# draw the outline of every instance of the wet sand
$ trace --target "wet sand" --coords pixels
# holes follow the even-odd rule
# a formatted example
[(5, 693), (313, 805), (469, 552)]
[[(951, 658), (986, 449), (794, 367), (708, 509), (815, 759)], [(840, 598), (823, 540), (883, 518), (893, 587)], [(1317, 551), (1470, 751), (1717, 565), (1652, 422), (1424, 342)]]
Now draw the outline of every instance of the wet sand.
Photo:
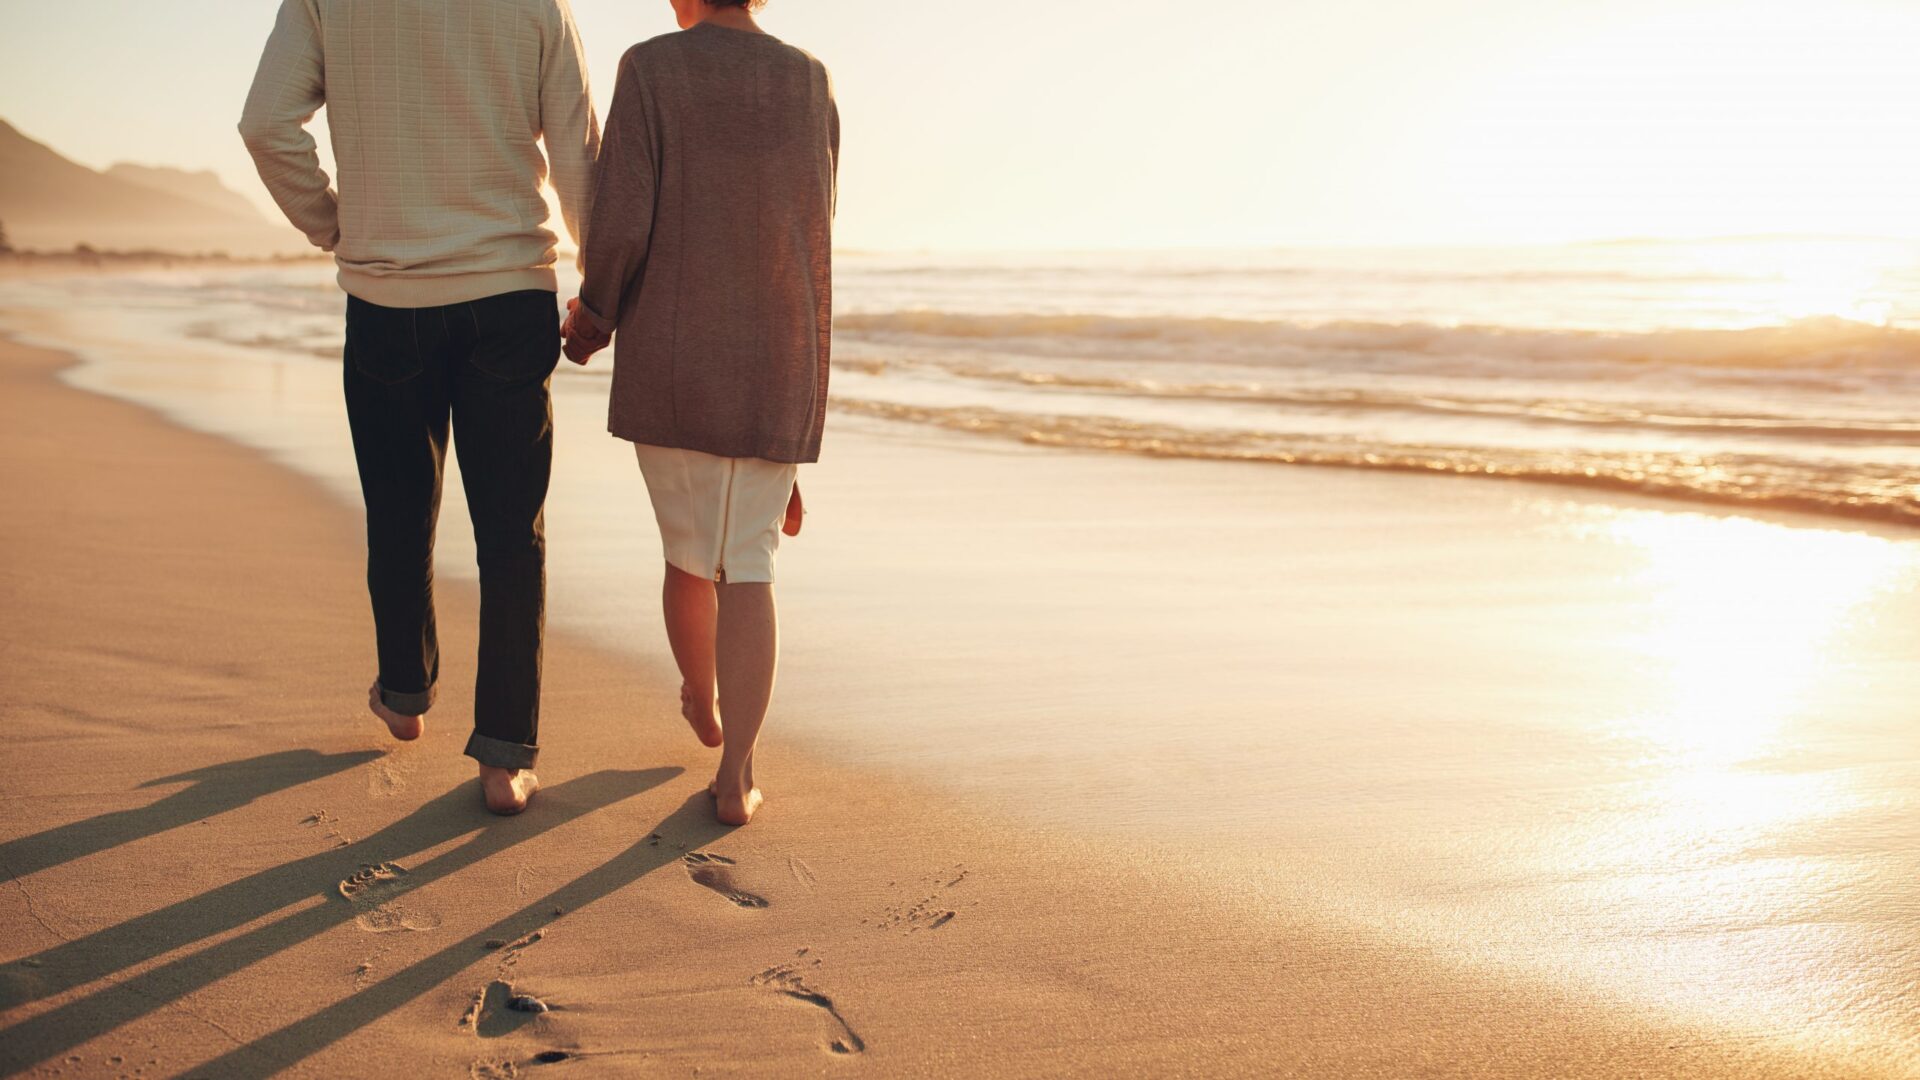
[[(702, 790), (712, 758), (685, 731), (665, 669), (564, 631), (549, 638), (542, 795), (523, 818), (498, 820), (482, 812), (463, 742), (476, 597), (463, 581), (441, 584), (446, 681), (423, 741), (398, 747), (363, 707), (371, 640), (361, 582), (359, 520), (322, 486), (229, 443), (59, 382), (60, 354), (0, 343), (0, 548), (6, 555), (0, 607), (0, 707), (21, 751), (0, 836), (0, 1070), (68, 1075), (536, 1075), (544, 1063), (583, 1058), (594, 1074), (1124, 1075), (1847, 1076), (1910, 1073), (1913, 1045), (1874, 1026), (1854, 1041), (1767, 1021), (1760, 1034), (1570, 969), (1477, 958), (1473, 917), (1435, 934), (1449, 900), (1421, 877), (1413, 904), (1385, 865), (1364, 901), (1324, 889), (1353, 834), (1307, 814), (1285, 826), (1296, 860), (1250, 841), (1289, 819), (1267, 804), (1150, 767), (1123, 797), (1023, 781), (975, 800), (862, 755), (839, 764), (775, 720), (767, 747), (769, 808), (745, 831), (714, 825)], [(830, 686), (886, 688), (843, 695), (847, 708), (953, 715), (975, 689), (999, 705), (1044, 673), (1026, 650), (1063, 615), (959, 605), (960, 619), (1007, 619), (1001, 655), (954, 655), (953, 623), (874, 630), (884, 611), (829, 554), (836, 527), (810, 525), (818, 554), (793, 557), (790, 615), (815, 644), (788, 650), (793, 710), (819, 710)], [(842, 451), (868, 464), (820, 485), (832, 497), (930, 460), (950, 469), (967, 510), (1031, 462), (869, 431)], [(1082, 796), (1101, 808), (1176, 803), (1184, 820), (1220, 819), (1212, 840), (1093, 827)], [(1356, 813), (1392, 796), (1351, 775), (1304, 769), (1295, 780), (1344, 790)], [(1911, 950), (1910, 893), (1891, 881), (1878, 941)], [(1298, 645), (1327, 676), (1290, 675), (1302, 695), (1354, 679), (1306, 634)], [(1867, 857), (1911, 832), (1910, 806), (1888, 798), (1886, 827), (1853, 839)], [(1147, 530), (1184, 506), (1171, 495), (1143, 515), (1123, 501), (1097, 529)], [(1184, 739), (1203, 738), (1208, 709), (1251, 707), (1228, 685), (1176, 718)], [(1048, 529), (988, 550), (1087, 551), (1089, 535)], [(1357, 687), (1319, 705), (1363, 724), (1384, 693)], [(1324, 474), (1299, 483), (1332, 505), (1380, 496)], [(1394, 611), (1393, 591), (1380, 583), (1329, 626)], [(1404, 611), (1471, 646), (1471, 612)], [(863, 679), (851, 643), (888, 640), (886, 677)], [(1074, 618), (1091, 629), (1115, 620), (1092, 581)], [(1028, 729), (1043, 743), (1054, 699), (1037, 687)], [(1082, 475), (1126, 491), (1125, 469), (1097, 463)], [(949, 536), (968, 521), (920, 518), (919, 527)], [(547, 1013), (507, 1008), (514, 995), (537, 997)]]

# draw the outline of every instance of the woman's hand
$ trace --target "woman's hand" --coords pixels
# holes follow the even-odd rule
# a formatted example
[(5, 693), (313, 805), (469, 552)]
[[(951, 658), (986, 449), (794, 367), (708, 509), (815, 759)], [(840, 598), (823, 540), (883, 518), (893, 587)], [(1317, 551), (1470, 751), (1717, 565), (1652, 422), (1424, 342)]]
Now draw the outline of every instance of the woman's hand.
[(561, 328), (561, 334), (564, 340), (564, 353), (568, 359), (583, 367), (594, 354), (607, 346), (611, 340), (611, 333), (601, 334), (583, 313), (580, 299), (576, 296), (567, 303), (568, 315)]

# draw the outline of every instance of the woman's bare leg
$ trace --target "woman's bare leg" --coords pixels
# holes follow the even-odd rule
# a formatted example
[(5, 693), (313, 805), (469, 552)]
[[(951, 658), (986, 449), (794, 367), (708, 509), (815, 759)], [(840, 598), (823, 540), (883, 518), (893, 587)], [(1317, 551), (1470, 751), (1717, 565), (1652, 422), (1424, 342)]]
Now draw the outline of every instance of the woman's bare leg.
[(668, 564), (663, 585), (663, 607), (670, 646), (683, 680), (681, 692), (683, 714), (701, 742), (710, 747), (722, 746), (723, 736), (715, 705), (716, 673), (717, 596), (715, 582), (686, 573)]
[[(749, 753), (745, 770), (745, 788), (750, 791), (756, 788), (753, 776), (753, 755)], [(717, 777), (709, 782), (709, 794), (717, 797), (719, 793), (719, 782)]]
[(762, 802), (752, 776), (753, 751), (769, 705), (777, 666), (778, 637), (776, 611), (771, 583), (735, 583), (718, 585), (717, 681), (720, 709), (726, 720), (722, 758), (712, 787), (719, 819), (726, 824), (745, 825)]

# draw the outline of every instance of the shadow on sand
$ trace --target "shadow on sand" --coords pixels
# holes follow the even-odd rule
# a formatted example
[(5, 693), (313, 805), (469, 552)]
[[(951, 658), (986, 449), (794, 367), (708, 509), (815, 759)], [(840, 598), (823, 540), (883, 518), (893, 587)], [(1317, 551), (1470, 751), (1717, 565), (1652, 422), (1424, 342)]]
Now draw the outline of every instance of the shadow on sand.
[(140, 808), (111, 812), (0, 844), (0, 873), (17, 880), (39, 871), (237, 809), (259, 797), (348, 770), (383, 756), (382, 752), (371, 750), (329, 755), (303, 749), (268, 754), (150, 780), (139, 786), (143, 789), (188, 781), (192, 785)]
[[(704, 846), (734, 830), (714, 820), (711, 798), (702, 790), (606, 863), (495, 922), (367, 988), (192, 1070), (195, 1075), (241, 1078), (270, 1077), (385, 1016), (490, 957), (484, 943), (491, 939), (517, 939), (564, 917), (556, 912), (574, 912), (665, 866), (678, 863), (686, 848)], [(673, 844), (652, 844), (646, 837), (649, 831), (675, 839)]]
[[(381, 884), (382, 903), (469, 867), (562, 825), (668, 781), (683, 771), (674, 766), (637, 771), (604, 770), (546, 788), (526, 814), (510, 819), (495, 818), (481, 808), (472, 782), (461, 784), (373, 835), (344, 847), (282, 864), (0, 968), (0, 1010), (49, 998), (318, 897), (325, 901), (120, 981), (0, 1030), (0, 1072), (14, 1073), (65, 1052), (364, 913), (365, 907), (342, 901), (340, 885), (367, 865), (400, 859), (474, 833), (466, 842)], [(376, 1016), (447, 977), (426, 978), (428, 972), (454, 973), (484, 955), (471, 939), (394, 975), (332, 1007), (194, 1071), (200, 1075), (265, 1075), (335, 1040), (366, 1019), (334, 1022), (330, 1017), (360, 1017), (366, 1005), (380, 1001)], [(570, 910), (653, 869), (631, 852), (475, 937), (482, 942), (524, 922), (523, 932), (539, 925), (533, 915), (560, 905)], [(707, 818), (702, 831), (684, 806), (669, 819), (690, 836), (709, 839), (729, 830), (713, 822), (702, 797), (691, 801)], [(648, 847), (656, 863), (669, 857)], [(570, 889), (580, 898), (562, 899)]]

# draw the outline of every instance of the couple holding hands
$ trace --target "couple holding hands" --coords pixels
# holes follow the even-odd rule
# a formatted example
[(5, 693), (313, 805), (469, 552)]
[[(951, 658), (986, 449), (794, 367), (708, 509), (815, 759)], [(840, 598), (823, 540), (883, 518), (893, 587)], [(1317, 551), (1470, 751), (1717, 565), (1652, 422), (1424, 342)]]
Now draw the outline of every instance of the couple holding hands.
[[(751, 16), (758, 0), (670, 0), (681, 30), (636, 44), (621, 59), (603, 138), (587, 90), (583, 49), (565, 0), (284, 0), (239, 125), (264, 181), (289, 219), (336, 259), (348, 306), (343, 372), (348, 417), (367, 514), (368, 574), (380, 664), (368, 703), (398, 739), (420, 737), (440, 669), (432, 590), (432, 552), (447, 445), (458, 455), (476, 540), (482, 596), (471, 756), (477, 760), (485, 803), (497, 814), (519, 813), (534, 795), (545, 604), (543, 509), (552, 461), (550, 378), (562, 349), (576, 364), (615, 344), (608, 430), (632, 443), (659, 523), (666, 560), (663, 603), (670, 646), (682, 676), (681, 711), (703, 744), (723, 749), (711, 788), (720, 821), (745, 825), (760, 804), (752, 756), (771, 696), (778, 648), (772, 569), (780, 533), (799, 531), (797, 465), (818, 460), (826, 404), (831, 318), (831, 241), (840, 132), (828, 72), (816, 58), (763, 32)], [(540, 186), (549, 176), (581, 253), (582, 287), (560, 323), (553, 235)], [(321, 168), (307, 122), (325, 105), (338, 173), (337, 185)]]

